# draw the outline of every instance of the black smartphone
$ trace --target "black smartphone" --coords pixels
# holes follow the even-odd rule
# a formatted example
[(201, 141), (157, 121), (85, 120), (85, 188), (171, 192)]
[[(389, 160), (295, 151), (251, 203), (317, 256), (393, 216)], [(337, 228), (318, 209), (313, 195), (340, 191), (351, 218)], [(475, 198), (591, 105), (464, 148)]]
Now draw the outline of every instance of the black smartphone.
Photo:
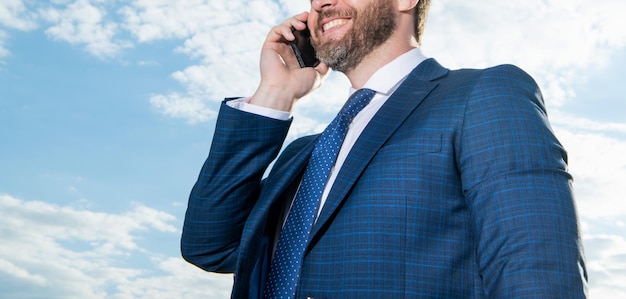
[(301, 68), (308, 67), (315, 67), (321, 62), (317, 59), (315, 51), (313, 47), (310, 42), (310, 32), (307, 26), (306, 30), (299, 31), (292, 27), (292, 31), (296, 37), (295, 40), (290, 42), (290, 45), (299, 63)]

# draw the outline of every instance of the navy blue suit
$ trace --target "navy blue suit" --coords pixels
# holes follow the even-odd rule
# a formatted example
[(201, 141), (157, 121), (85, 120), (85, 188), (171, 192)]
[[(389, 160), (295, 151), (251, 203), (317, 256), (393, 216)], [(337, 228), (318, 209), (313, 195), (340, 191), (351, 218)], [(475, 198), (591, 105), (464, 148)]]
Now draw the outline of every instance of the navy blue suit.
[[(314, 227), (303, 264), (297, 298), (552, 298), (585, 298), (586, 274), (565, 151), (551, 131), (540, 92), (533, 79), (515, 66), (505, 65), (483, 70), (447, 70), (430, 58), (421, 63), (381, 108), (364, 130), (343, 165)], [(182, 250), (184, 258), (207, 271), (235, 273), (233, 298), (258, 297), (267, 272), (281, 207), (293, 198), (317, 136), (299, 138), (284, 149), (266, 179), (262, 180), (264, 172), (279, 153), (290, 123), (247, 113), (222, 105), (209, 156), (192, 191), (183, 229)]]

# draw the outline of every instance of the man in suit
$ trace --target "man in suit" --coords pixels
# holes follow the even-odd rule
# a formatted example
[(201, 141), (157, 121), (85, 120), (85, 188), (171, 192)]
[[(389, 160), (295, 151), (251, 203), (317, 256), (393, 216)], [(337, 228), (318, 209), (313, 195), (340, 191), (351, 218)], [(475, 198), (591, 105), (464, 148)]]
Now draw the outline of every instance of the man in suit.
[[(261, 83), (251, 98), (226, 99), (221, 107), (211, 150), (190, 196), (181, 242), (184, 259), (208, 271), (235, 274), (232, 298), (585, 298), (587, 280), (565, 151), (551, 131), (540, 92), (534, 80), (515, 66), (505, 65), (482, 70), (449, 70), (422, 55), (419, 46), (430, 1), (424, 0), (312, 0), (310, 12), (294, 16), (270, 30), (261, 52)], [(286, 264), (295, 270), (295, 279), (286, 275), (276, 260), (292, 258), (287, 227), (291, 227), (289, 216), (299, 212), (298, 196), (308, 183), (302, 183), (314, 152), (326, 145), (318, 135), (298, 138), (279, 153), (291, 122), (290, 112), (297, 100), (315, 89), (331, 68), (346, 74), (354, 89), (374, 90), (374, 96), (352, 120), (316, 205), (311, 228), (306, 230), (302, 254)], [(300, 68), (287, 43), (295, 38), (290, 29), (303, 30), (308, 25), (321, 63), (315, 67)], [(293, 291), (276, 290), (291, 279)], [(276, 158), (272, 171), (262, 180), (265, 171)]]

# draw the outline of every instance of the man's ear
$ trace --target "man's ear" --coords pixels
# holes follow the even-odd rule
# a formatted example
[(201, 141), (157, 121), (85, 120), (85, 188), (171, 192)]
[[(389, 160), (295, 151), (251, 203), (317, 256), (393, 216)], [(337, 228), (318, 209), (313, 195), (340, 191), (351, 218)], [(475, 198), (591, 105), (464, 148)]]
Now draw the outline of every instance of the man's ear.
[(408, 11), (412, 9), (416, 6), (419, 1), (420, 0), (398, 0), (398, 8), (400, 12), (404, 12)]

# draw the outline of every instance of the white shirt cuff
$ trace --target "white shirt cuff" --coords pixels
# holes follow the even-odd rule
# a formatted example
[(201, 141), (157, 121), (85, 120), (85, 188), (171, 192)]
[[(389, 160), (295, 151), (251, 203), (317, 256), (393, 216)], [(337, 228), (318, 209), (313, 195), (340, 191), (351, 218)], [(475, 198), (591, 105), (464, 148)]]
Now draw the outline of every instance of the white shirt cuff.
[(226, 102), (227, 105), (235, 109), (242, 111), (259, 115), (280, 120), (289, 120), (291, 117), (291, 113), (286, 111), (277, 110), (273, 109), (252, 104), (249, 104), (250, 96), (245, 98), (240, 98), (232, 100)]

